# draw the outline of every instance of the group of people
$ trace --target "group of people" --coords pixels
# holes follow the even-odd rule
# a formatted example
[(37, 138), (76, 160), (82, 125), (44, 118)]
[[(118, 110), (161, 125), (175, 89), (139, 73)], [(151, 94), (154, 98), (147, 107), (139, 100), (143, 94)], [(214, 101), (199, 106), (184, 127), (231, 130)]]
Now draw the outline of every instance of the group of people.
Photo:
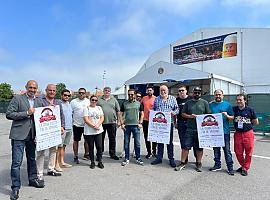
[[(146, 91), (147, 95), (142, 98), (142, 94), (133, 89), (128, 89), (128, 99), (120, 106), (117, 100), (111, 94), (111, 88), (106, 86), (103, 90), (103, 96), (99, 97), (92, 95), (89, 100), (86, 96), (86, 89), (81, 87), (78, 91), (78, 97), (70, 101), (71, 92), (65, 88), (61, 93), (61, 100), (56, 99), (56, 84), (48, 84), (44, 95), (36, 96), (38, 89), (38, 82), (30, 79), (26, 84), (26, 93), (14, 97), (9, 104), (6, 114), (7, 119), (13, 120), (10, 133), (12, 152), (11, 177), (12, 181), (10, 199), (18, 199), (21, 185), (20, 176), (20, 169), (25, 149), (26, 153), (29, 186), (43, 188), (45, 184), (43, 178), (45, 150), (36, 152), (34, 114), (35, 108), (39, 107), (59, 105), (60, 109), (62, 142), (59, 146), (49, 147), (49, 157), (47, 175), (52, 176), (61, 176), (64, 168), (68, 168), (73, 166), (65, 162), (65, 149), (73, 135), (73, 143), (74, 163), (79, 164), (78, 148), (83, 135), (84, 139), (84, 154), (83, 159), (90, 161), (90, 168), (94, 170), (97, 160), (97, 167), (104, 169), (102, 158), (104, 150), (104, 141), (107, 132), (109, 140), (109, 154), (111, 159), (120, 160), (116, 153), (116, 133), (117, 127), (121, 127), (124, 132), (124, 149), (125, 155), (121, 165), (125, 166), (129, 164), (130, 158), (130, 138), (133, 134), (136, 164), (140, 165), (144, 164), (141, 157), (140, 134), (142, 128), (147, 152), (145, 159), (156, 158), (150, 163), (154, 166), (163, 162), (164, 144), (148, 141), (149, 114), (151, 110), (171, 113), (170, 138), (167, 148), (169, 163), (176, 171), (183, 170), (187, 165), (189, 151), (192, 147), (196, 161), (196, 171), (201, 172), (203, 151), (199, 146), (196, 118), (197, 115), (213, 113), (223, 113), (224, 138), (225, 144), (223, 148), (229, 175), (234, 175), (232, 155), (230, 149), (230, 139), (229, 120), (233, 120), (235, 129), (234, 140), (234, 148), (237, 159), (241, 166), (237, 171), (245, 177), (250, 166), (254, 143), (253, 125), (258, 124), (258, 120), (253, 108), (247, 106), (245, 96), (241, 94), (236, 97), (237, 106), (233, 107), (227, 102), (223, 100), (224, 96), (223, 91), (219, 89), (214, 92), (215, 100), (209, 103), (201, 98), (202, 91), (200, 87), (193, 88), (192, 97), (188, 97), (186, 87), (182, 84), (178, 89), (179, 94), (177, 98), (169, 94), (169, 88), (165, 85), (161, 85), (159, 89), (159, 96), (154, 96), (154, 87), (149, 85)], [(178, 130), (181, 147), (181, 155), (180, 164), (176, 165), (174, 158), (173, 131), (175, 126)], [(209, 171), (216, 171), (221, 170), (221, 156), (220, 147), (214, 147), (214, 165)], [(94, 145), (96, 149), (96, 160), (94, 152)]]

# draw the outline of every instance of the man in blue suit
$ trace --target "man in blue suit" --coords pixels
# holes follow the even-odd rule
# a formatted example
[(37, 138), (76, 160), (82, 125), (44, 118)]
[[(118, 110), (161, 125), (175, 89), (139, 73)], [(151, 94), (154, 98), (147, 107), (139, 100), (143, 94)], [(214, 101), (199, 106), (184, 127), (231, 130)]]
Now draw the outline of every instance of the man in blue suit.
[(41, 101), (35, 96), (38, 88), (38, 83), (33, 80), (29, 80), (25, 86), (26, 90), (26, 94), (16, 96), (12, 99), (7, 109), (6, 115), (6, 119), (13, 120), (10, 132), (9, 138), (11, 139), (12, 153), (11, 176), (12, 183), (11, 187), (12, 191), (10, 195), (10, 200), (15, 200), (19, 198), (19, 190), (21, 186), (20, 175), (20, 168), (22, 163), (24, 150), (24, 148), (26, 152), (27, 164), (27, 169), (28, 175), (29, 185), (38, 188), (44, 188), (44, 182), (38, 179), (37, 174), (37, 170), (35, 156), (35, 133), (34, 116), (35, 108), (43, 106), (42, 105)]

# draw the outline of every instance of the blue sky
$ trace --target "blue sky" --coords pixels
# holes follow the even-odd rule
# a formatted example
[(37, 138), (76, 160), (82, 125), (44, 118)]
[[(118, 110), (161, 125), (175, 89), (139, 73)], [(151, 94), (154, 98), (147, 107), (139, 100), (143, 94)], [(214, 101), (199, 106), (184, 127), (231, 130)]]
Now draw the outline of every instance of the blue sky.
[(151, 53), (186, 35), (201, 28), (214, 27), (270, 27), (270, 1), (266, 0), (157, 0), (26, 0), (22, 1), (14, 0), (0, 0), (0, 82), (8, 82), (15, 91), (23, 90), (27, 80), (34, 79), (39, 82), (40, 89), (44, 90), (47, 84), (63, 82), (70, 90), (76, 90), (81, 86), (92, 92), (96, 86), (102, 89), (104, 69), (106, 71), (106, 84), (114, 88), (121, 85), (128, 79), (135, 75)]

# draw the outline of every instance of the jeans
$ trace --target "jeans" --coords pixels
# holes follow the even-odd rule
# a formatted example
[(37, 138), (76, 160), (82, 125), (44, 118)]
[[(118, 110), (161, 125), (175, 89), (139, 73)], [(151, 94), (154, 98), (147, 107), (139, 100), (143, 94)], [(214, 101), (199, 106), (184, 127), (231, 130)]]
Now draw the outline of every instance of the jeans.
[(37, 178), (37, 170), (35, 156), (35, 145), (34, 141), (30, 140), (11, 140), (12, 150), (12, 155), (11, 174), (10, 172), (12, 184), (11, 189), (20, 189), (21, 185), (20, 176), (20, 169), (23, 159), (24, 149), (25, 147), (27, 162), (27, 166), (28, 178), (29, 182), (30, 182)]
[(126, 125), (126, 130), (124, 132), (124, 140), (125, 158), (127, 160), (129, 160), (130, 144), (130, 139), (131, 133), (133, 133), (134, 141), (134, 146), (136, 158), (137, 161), (140, 157), (140, 133), (139, 129), (137, 125)]
[(102, 125), (104, 130), (102, 133), (102, 152), (104, 152), (104, 141), (105, 137), (107, 131), (108, 134), (109, 142), (109, 154), (110, 156), (114, 156), (116, 151), (116, 125), (115, 123), (113, 124), (104, 124)]
[(151, 142), (152, 144), (152, 150), (153, 154), (156, 154), (156, 148), (157, 144), (156, 142), (152, 142), (147, 140), (148, 138), (148, 131), (149, 121), (143, 120), (143, 125), (142, 123), (143, 129), (145, 142), (148, 155), (151, 155)]
[(253, 150), (254, 148), (254, 135), (253, 130), (250, 130), (246, 132), (235, 132), (234, 137), (234, 148), (237, 159), (242, 168), (243, 169), (247, 171), (248, 170), (249, 170), (251, 163)]
[[(233, 163), (232, 156), (230, 148), (230, 134), (224, 134), (224, 138), (225, 146), (223, 148), (225, 159), (227, 165), (227, 169), (230, 171), (233, 170)], [(221, 167), (221, 148), (219, 147), (215, 147), (213, 148), (214, 152), (214, 156), (215, 166), (220, 167)]]
[(94, 142), (96, 147), (97, 153), (96, 152), (97, 160), (98, 162), (102, 161), (102, 134), (97, 134), (95, 135), (84, 135), (84, 137), (88, 144), (89, 148), (89, 155), (91, 162), (94, 162)]
[[(169, 160), (174, 160), (174, 152), (173, 137), (173, 124), (171, 124), (170, 139), (169, 144), (167, 144), (167, 151)], [(158, 160), (162, 160), (163, 159), (164, 149), (164, 144), (160, 143), (158, 143), (158, 147), (157, 158)]]

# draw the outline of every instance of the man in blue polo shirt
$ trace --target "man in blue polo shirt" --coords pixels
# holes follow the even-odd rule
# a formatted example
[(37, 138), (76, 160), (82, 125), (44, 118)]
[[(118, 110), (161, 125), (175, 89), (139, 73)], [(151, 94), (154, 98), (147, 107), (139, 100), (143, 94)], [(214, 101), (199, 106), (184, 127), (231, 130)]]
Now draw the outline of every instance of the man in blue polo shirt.
[[(230, 136), (229, 123), (229, 119), (232, 119), (233, 115), (233, 112), (232, 107), (227, 101), (223, 101), (224, 97), (223, 91), (220, 89), (218, 89), (214, 91), (215, 101), (214, 101), (209, 104), (211, 112), (214, 113), (222, 113), (223, 115), (223, 119), (224, 139), (225, 145), (223, 148), (225, 159), (227, 166), (229, 176), (230, 175), (234, 175), (233, 167), (233, 163), (232, 156), (230, 148)], [(208, 170), (212, 171), (217, 171), (221, 170), (221, 162), (220, 157), (221, 159), (221, 148), (219, 147), (215, 147), (213, 148), (214, 152), (214, 159), (215, 163), (213, 167)]]

